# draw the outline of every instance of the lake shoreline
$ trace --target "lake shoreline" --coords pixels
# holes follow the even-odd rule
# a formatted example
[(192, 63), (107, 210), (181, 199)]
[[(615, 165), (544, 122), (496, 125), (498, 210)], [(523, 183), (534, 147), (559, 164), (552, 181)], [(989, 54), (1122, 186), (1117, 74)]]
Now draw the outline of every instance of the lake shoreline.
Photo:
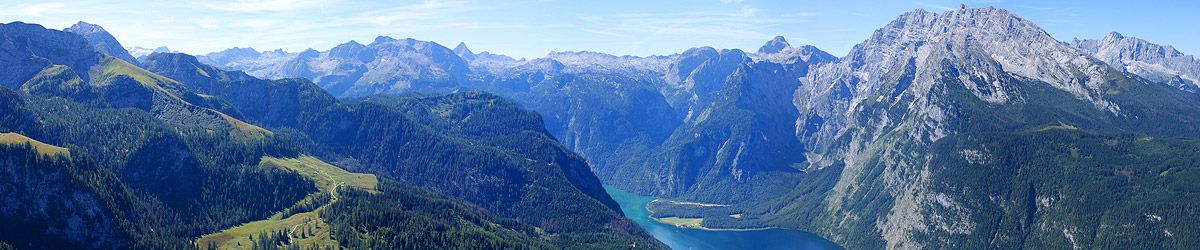
[(742, 231), (759, 231), (776, 229), (781, 230), (795, 230), (793, 229), (782, 228), (776, 227), (747, 228), (711, 228), (703, 226), (685, 226), (678, 224), (668, 222), (661, 220), (665, 218), (661, 218), (650, 216), (651, 219), (658, 223), (666, 225), (674, 226), (679, 228), (694, 229), (708, 231), (733, 231), (737, 232)]
[[(779, 250), (820, 250), (845, 249), (817, 235), (801, 230), (772, 227), (756, 228), (710, 228), (699, 226), (700, 218), (668, 218), (668, 222), (684, 223), (692, 226), (680, 226), (670, 223), (664, 223), (661, 218), (655, 218), (646, 206), (657, 197), (639, 195), (627, 192), (605, 184), (606, 192), (617, 201), (626, 217), (634, 222), (657, 240), (674, 249), (707, 250), (732, 249)], [(730, 217), (737, 218), (742, 214), (731, 214)], [(721, 205), (713, 204), (696, 203), (706, 205)]]
[[(726, 207), (730, 205), (718, 204), (713, 204), (696, 202), (680, 201), (667, 200), (660, 198), (655, 198), (642, 207), (644, 209), (649, 212), (648, 216), (654, 221), (662, 224), (674, 226), (679, 228), (683, 228), (710, 231), (756, 231), (777, 229), (784, 230), (793, 230), (795, 229), (790, 229), (775, 227), (738, 228), (712, 228), (701, 225), (704, 218), (665, 217), (658, 217), (654, 216), (654, 211), (649, 208), (650, 204), (657, 202), (664, 202), (678, 204), (692, 205), (708, 207), (717, 206), (722, 207)], [(699, 220), (694, 223), (674, 223), (667, 221), (673, 219), (692, 220)]]

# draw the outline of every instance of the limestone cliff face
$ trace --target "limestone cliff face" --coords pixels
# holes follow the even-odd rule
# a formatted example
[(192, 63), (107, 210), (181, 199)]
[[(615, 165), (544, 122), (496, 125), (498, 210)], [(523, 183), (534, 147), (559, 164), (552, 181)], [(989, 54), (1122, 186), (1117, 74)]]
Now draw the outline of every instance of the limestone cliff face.
[[(796, 122), (796, 132), (814, 152), (840, 156), (816, 162), (818, 167), (838, 164), (835, 159), (848, 158), (849, 163), (864, 150), (863, 145), (852, 145), (858, 142), (870, 142), (898, 129), (916, 143), (928, 143), (965, 129), (954, 122), (956, 111), (948, 98), (955, 94), (950, 92), (959, 89), (986, 103), (994, 105), (1008, 105), (1041, 100), (1024, 100), (1019, 81), (1036, 81), (1106, 112), (1111, 116), (1120, 115), (1121, 107), (1107, 99), (1104, 90), (1107, 76), (1115, 73), (1113, 69), (1054, 39), (1035, 25), (1002, 9), (975, 9), (961, 8), (937, 14), (919, 10), (905, 14), (873, 34), (871, 38), (858, 45), (840, 63), (823, 65), (813, 68), (795, 94), (795, 105), (802, 111)], [(885, 112), (871, 113), (879, 104), (888, 106)]]
[[(86, 52), (93, 51), (87, 40), (80, 36), (65, 32), (46, 29), (40, 25), (15, 22), (6, 24), (0, 24), (0, 33), (7, 34), (0, 39), (0, 50), (6, 53), (0, 53), (0, 64), (4, 65), (4, 70), (0, 72), (0, 85), (16, 90), (29, 79), (46, 68), (56, 64), (67, 66), (74, 70), (84, 81), (88, 80), (87, 70), (101, 59), (101, 54)], [(79, 51), (79, 53), (62, 53), (67, 51)], [(41, 41), (54, 41), (51, 43), (45, 43)], [(38, 55), (33, 57), (27, 55)]]
[[(1004, 75), (1040, 81), (1115, 114), (1119, 113), (1120, 107), (1109, 102), (1100, 91), (1105, 77), (1112, 69), (1056, 40), (1034, 24), (1005, 10), (992, 8), (980, 9), (962, 8), (939, 14), (919, 10), (907, 13), (875, 32), (869, 39), (858, 45), (839, 63), (813, 69), (796, 95), (796, 104), (804, 114), (798, 121), (798, 134), (809, 139), (814, 150), (823, 151), (831, 139), (843, 133), (840, 129), (862, 127), (848, 119), (865, 104), (895, 100), (903, 94), (919, 97), (930, 96), (933, 83), (942, 77), (951, 77), (978, 98), (991, 103), (1005, 103), (1013, 101), (1015, 88), (1000, 81)], [(935, 126), (929, 128), (929, 139), (936, 139), (947, 132)], [(937, 110), (912, 107), (922, 112), (940, 112)], [(925, 115), (934, 119), (941, 119), (936, 115)], [(928, 102), (916, 102), (924, 106)]]
[(1115, 32), (1113, 32), (1101, 39), (1073, 40), (1072, 45), (1080, 50), (1117, 68), (1154, 81), (1166, 83), (1189, 92), (1196, 92), (1200, 87), (1200, 61), (1191, 55), (1187, 55), (1178, 51), (1171, 46), (1155, 44), (1135, 37), (1128, 37)]
[(789, 123), (799, 114), (792, 102), (791, 95), (797, 88), (811, 65), (831, 63), (835, 58), (810, 46), (791, 47), (780, 36), (766, 44), (760, 53), (749, 54), (736, 50), (693, 49), (681, 55), (668, 71), (668, 84), (674, 77), (680, 89), (676, 93), (686, 97), (673, 106), (685, 108), (682, 122), (659, 148), (661, 152), (654, 155), (641, 168), (653, 171), (658, 182), (654, 185), (665, 195), (725, 204), (757, 199), (752, 194), (782, 192), (802, 180), (799, 165), (805, 162), (804, 149)]
[(792, 134), (791, 123), (797, 112), (791, 101), (791, 96), (810, 65), (833, 62), (836, 58), (811, 46), (791, 47), (780, 37), (767, 44), (771, 53), (747, 53), (740, 50), (720, 50), (708, 47), (694, 48), (677, 55), (647, 57), (615, 56), (591, 52), (554, 52), (545, 58), (528, 61), (502, 58), (477, 58), (471, 61), (473, 71), (471, 86), (507, 96), (543, 114), (549, 130), (567, 145), (587, 156), (600, 177), (626, 190), (715, 202), (746, 201), (751, 194), (778, 190), (789, 185), (775, 185), (783, 181), (797, 182), (799, 170), (792, 165), (804, 162), (802, 146)]
[[(940, 153), (933, 150), (935, 144), (944, 138), (966, 134), (1020, 131), (1041, 124), (1065, 123), (1098, 130), (1114, 129), (1160, 133), (1152, 126), (1127, 123), (1131, 118), (1154, 110), (1138, 101), (1130, 101), (1126, 92), (1154, 91), (1168, 97), (1171, 107), (1190, 109), (1183, 95), (1159, 88), (1156, 83), (1139, 81), (1053, 38), (1035, 25), (1005, 10), (992, 8), (972, 9), (965, 7), (937, 14), (920, 10), (904, 14), (858, 45), (838, 63), (813, 67), (795, 94), (795, 104), (800, 110), (795, 125), (796, 134), (811, 152), (809, 171), (836, 170), (840, 176), (824, 197), (819, 222), (844, 230), (829, 233), (836, 241), (864, 243), (855, 232), (874, 231), (882, 240), (877, 244), (892, 248), (916, 248), (953, 245), (962, 243), (937, 237), (976, 234), (975, 228), (989, 228), (992, 222), (973, 220), (975, 211), (969, 208), (967, 195), (941, 193), (932, 187), (951, 180), (938, 179), (931, 161)], [(1171, 120), (1181, 127), (1194, 127), (1194, 118)]]
[(79, 22), (62, 31), (76, 34), (82, 36), (89, 41), (92, 46), (97, 52), (123, 60), (129, 63), (137, 65), (140, 62), (134, 58), (116, 39), (101, 26), (84, 22)]

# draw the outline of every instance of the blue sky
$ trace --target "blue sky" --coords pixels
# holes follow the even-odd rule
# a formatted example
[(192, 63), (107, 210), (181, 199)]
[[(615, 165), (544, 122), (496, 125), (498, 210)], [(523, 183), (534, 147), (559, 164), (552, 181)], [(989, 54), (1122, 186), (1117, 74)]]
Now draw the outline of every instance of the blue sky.
[(50, 28), (61, 29), (81, 20), (102, 25), (127, 46), (155, 47), (164, 45), (186, 53), (201, 54), (236, 46), (268, 50), (278, 48), (290, 51), (312, 48), (323, 50), (350, 40), (368, 43), (378, 35), (434, 41), (449, 47), (465, 41), (471, 49), (531, 58), (544, 56), (549, 51), (587, 50), (623, 55), (673, 54), (698, 46), (754, 50), (775, 35), (784, 35), (793, 45), (810, 44), (839, 56), (900, 14), (920, 8), (937, 13), (964, 3), (971, 7), (995, 6), (1008, 9), (1038, 24), (1059, 40), (1068, 41), (1074, 38), (1100, 38), (1112, 30), (1162, 44), (1168, 44), (1187, 54), (1200, 54), (1200, 1), (935, 1), (816, 1), (704, 0), (617, 0), (595, 1), (524, 0), (512, 1), (456, 0), (395, 1), (303, 0), (193, 1), (6, 1), (4, 11), (0, 11), (0, 22), (21, 21), (42, 24)]

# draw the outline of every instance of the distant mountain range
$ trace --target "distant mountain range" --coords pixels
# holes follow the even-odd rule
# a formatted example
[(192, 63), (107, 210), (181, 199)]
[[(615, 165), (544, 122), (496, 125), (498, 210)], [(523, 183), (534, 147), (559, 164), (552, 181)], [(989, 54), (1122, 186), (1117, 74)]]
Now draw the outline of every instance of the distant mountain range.
[[(1156, 192), (1186, 192), (1178, 186), (1196, 177), (1178, 170), (1159, 176), (1163, 168), (1194, 169), (1194, 163), (1155, 167), (1152, 155), (1193, 155), (1179, 148), (1150, 152), (1128, 148), (1171, 144), (1194, 145), (1199, 123), (1200, 99), (1195, 95), (1198, 61), (1171, 48), (1114, 34), (1103, 39), (1060, 42), (1032, 23), (1004, 10), (960, 8), (939, 14), (922, 11), (907, 12), (839, 59), (812, 46), (792, 47), (782, 36), (771, 40), (754, 53), (698, 47), (676, 55), (643, 57), (617, 56), (588, 52), (558, 52), (534, 60), (519, 60), (487, 53), (474, 53), (461, 43), (452, 50), (431, 42), (382, 37), (367, 45), (350, 42), (323, 52), (311, 50), (299, 53), (239, 53), (241, 60), (207, 60), (215, 66), (268, 78), (305, 77), (343, 98), (383, 93), (486, 91), (506, 97), (542, 114), (551, 134), (587, 158), (602, 181), (629, 190), (678, 200), (732, 205), (712, 208), (655, 203), (658, 215), (705, 217), (705, 227), (785, 226), (818, 232), (849, 247), (917, 248), (979, 246), (1032, 247), (1089, 247), (1146, 243), (1173, 245), (1189, 241), (1179, 235), (1196, 216), (1184, 216), (1168, 223), (1113, 215), (1117, 211), (1099, 207), (1136, 207), (1148, 214), (1186, 212), (1168, 207), (1192, 203), (1172, 198), (1140, 198)], [(1049, 170), (1016, 162), (1011, 148), (995, 148), (1021, 139), (1046, 136), (1079, 145), (1066, 156), (1055, 153), (1059, 144), (1030, 144), (1041, 158), (1062, 159), (1047, 166), (1080, 165), (1071, 171), (1042, 173), (1058, 180), (1033, 178), (1024, 172)], [(1164, 185), (1109, 192), (1115, 198), (1096, 203), (1071, 199), (1104, 183), (1120, 186), (1112, 169), (1130, 167), (1134, 177)], [(994, 180), (944, 174), (987, 165), (1017, 172), (994, 172)], [(1120, 167), (1074, 155), (1111, 150), (1125, 153)], [(1127, 136), (1147, 138), (1183, 138), (1182, 142), (1160, 139), (1093, 145), (1092, 140), (1118, 142)], [(1101, 231), (1131, 223), (1141, 229), (1130, 231)], [(236, 50), (208, 54), (200, 58), (229, 58)], [(970, 159), (948, 166), (932, 164), (956, 157)], [(724, 215), (746, 214), (737, 220)]]
[[(1100, 40), (1059, 41), (1033, 23), (1003, 9), (962, 7), (939, 13), (917, 10), (901, 15), (839, 58), (811, 46), (794, 46), (778, 36), (754, 52), (703, 47), (663, 56), (618, 56), (592, 52), (558, 52), (529, 60), (417, 40), (379, 37), (367, 45), (351, 41), (325, 51), (264, 51), (237, 47), (200, 56), (158, 52), (136, 60), (100, 27), (81, 22), (64, 33), (20, 23), (3, 25), (7, 40), (0, 49), (33, 54), (1, 58), (0, 93), (22, 101), (1, 102), (0, 130), (68, 149), (70, 160), (47, 160), (33, 143), (10, 148), (37, 165), (67, 164), (71, 170), (61, 175), (24, 165), (9, 193), (36, 193), (27, 187), (73, 180), (107, 180), (98, 184), (55, 186), (55, 194), (20, 196), (25, 205), (53, 201), (87, 209), (97, 198), (110, 205), (87, 211), (65, 209), (58, 214), (88, 214), (86, 227), (107, 229), (73, 234), (61, 217), (34, 213), (35, 207), (6, 207), (4, 217), (40, 228), (29, 232), (6, 226), (0, 239), (19, 247), (33, 244), (14, 235), (59, 239), (69, 246), (88, 244), (151, 247), (172, 245), (244, 222), (261, 219), (310, 197), (309, 179), (277, 168), (257, 167), (260, 159), (311, 156), (340, 168), (380, 176), (388, 193), (372, 196), (369, 190), (346, 190), (348, 199), (329, 204), (369, 210), (371, 206), (406, 207), (367, 197), (412, 197), (420, 202), (447, 200), (451, 220), (421, 217), (414, 220), (456, 232), (476, 232), (435, 247), (622, 248), (663, 248), (626, 219), (600, 186), (601, 182), (632, 192), (662, 197), (648, 206), (659, 217), (704, 218), (700, 225), (710, 228), (782, 227), (811, 231), (851, 249), (868, 248), (1186, 248), (1198, 243), (1200, 176), (1200, 62), (1169, 47), (1114, 33)], [(387, 247), (368, 243), (412, 238), (394, 224), (360, 228), (362, 240), (336, 238), (337, 245)], [(337, 230), (392, 215), (365, 213), (320, 215)], [(180, 222), (196, 225), (162, 232), (147, 229)], [(85, 197), (69, 201), (52, 198), (72, 191)], [(242, 192), (268, 198), (241, 200), (228, 194)], [(425, 214), (428, 206), (388, 212)], [(226, 190), (216, 186), (232, 179), (244, 184)], [(156, 218), (143, 224), (125, 212)], [(182, 194), (204, 194), (198, 199), (176, 198)], [(228, 219), (202, 219), (228, 212)], [(265, 192), (263, 186), (285, 187)], [(199, 206), (211, 202), (230, 206)]]
[[(80, 23), (68, 29), (70, 33), (18, 22), (0, 25), (0, 62), (0, 153), (0, 225), (0, 245), (22, 248), (129, 248), (136, 249), (264, 247), (431, 248), (642, 248), (659, 249), (664, 247), (624, 217), (581, 157), (562, 146), (547, 133), (538, 116), (494, 95), (473, 92), (436, 96), (377, 97), (349, 102), (339, 100), (305, 79), (265, 80), (201, 64), (191, 55), (153, 52), (142, 61), (125, 61), (129, 54), (99, 26)], [(345, 168), (365, 175), (341, 174)]]
[(1111, 65), (1116, 68), (1158, 82), (1163, 82), (1190, 92), (1196, 92), (1200, 87), (1200, 61), (1193, 56), (1183, 54), (1169, 46), (1154, 44), (1144, 40), (1133, 37), (1126, 37), (1114, 31), (1102, 39), (1096, 40), (1072, 40), (1072, 45), (1084, 52)]
[(153, 53), (179, 53), (177, 52), (173, 51), (166, 47), (165, 46), (161, 46), (153, 49), (135, 46), (131, 47), (124, 47), (137, 61), (144, 61), (146, 57)]

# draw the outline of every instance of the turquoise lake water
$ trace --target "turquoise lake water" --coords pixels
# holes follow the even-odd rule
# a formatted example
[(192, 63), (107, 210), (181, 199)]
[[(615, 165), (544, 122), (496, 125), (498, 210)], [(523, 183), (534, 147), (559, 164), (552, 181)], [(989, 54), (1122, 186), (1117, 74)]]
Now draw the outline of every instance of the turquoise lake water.
[(777, 229), (771, 229), (747, 231), (716, 231), (681, 228), (672, 225), (660, 223), (652, 219), (645, 207), (654, 197), (637, 195), (607, 186), (605, 186), (606, 191), (619, 203), (624, 214), (643, 228), (657, 239), (676, 250), (729, 249), (775, 250), (789, 249), (808, 250), (843, 249), (835, 244), (813, 234), (795, 230)]

